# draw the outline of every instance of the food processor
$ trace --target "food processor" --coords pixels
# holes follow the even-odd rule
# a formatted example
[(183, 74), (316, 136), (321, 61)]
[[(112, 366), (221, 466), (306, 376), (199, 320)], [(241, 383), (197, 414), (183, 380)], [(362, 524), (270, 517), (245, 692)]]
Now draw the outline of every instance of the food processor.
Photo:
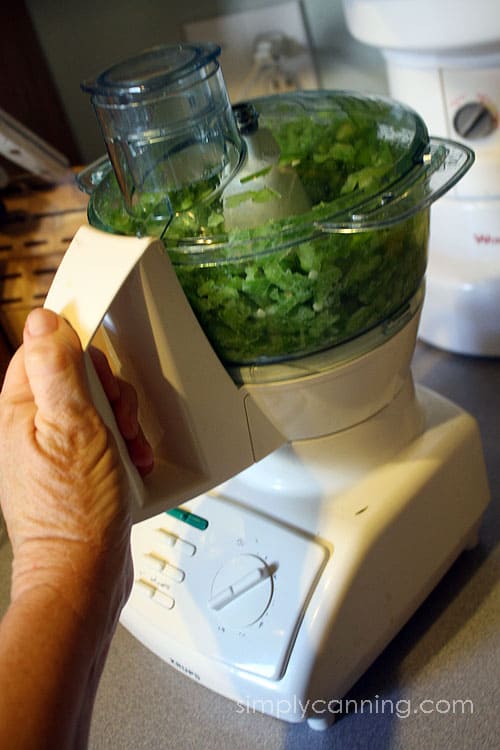
[(424, 121), (410, 109), (388, 99), (332, 91), (296, 92), (230, 105), (214, 45), (180, 45), (152, 49), (85, 82), (102, 128), (109, 155), (83, 172), (79, 181), (89, 192), (89, 225), (80, 228), (63, 259), (45, 305), (68, 317), (86, 347), (96, 332), (115, 369), (137, 388), (141, 423), (155, 451), (155, 470), (143, 483), (131, 465), (92, 367), (86, 360), (95, 403), (118, 439), (136, 519), (132, 533), (134, 585), (120, 622), (146, 646), (180, 672), (248, 708), (321, 729), (333, 721), (335, 705), (403, 625), (463, 549), (474, 545), (489, 493), (476, 420), (446, 399), (413, 383), (410, 367), (423, 300), (430, 205), (466, 173), (474, 156), (466, 146), (429, 137)]
[(500, 14), (497, 0), (479, 0), (473, 3), (462, 0), (451, 5), (443, 0), (343, 0), (348, 28), (356, 39), (381, 49), (386, 61), (390, 94), (417, 110), (434, 134), (452, 138), (474, 147), (476, 161), (473, 170), (433, 209), (425, 301), (420, 326), (420, 337), (429, 343), (452, 352), (481, 356), (500, 356), (500, 134), (498, 118), (500, 107)]

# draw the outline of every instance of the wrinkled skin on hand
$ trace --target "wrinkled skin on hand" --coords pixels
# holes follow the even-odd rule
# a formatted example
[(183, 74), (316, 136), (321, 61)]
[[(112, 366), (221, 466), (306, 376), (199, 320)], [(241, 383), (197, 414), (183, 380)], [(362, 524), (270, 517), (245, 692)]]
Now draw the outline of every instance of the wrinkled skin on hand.
[[(103, 614), (111, 630), (130, 590), (132, 570), (129, 545), (131, 519), (123, 488), (123, 480), (114, 440), (96, 412), (88, 393), (80, 344), (76, 334), (62, 318), (48, 311), (36, 310), (29, 314), (25, 329), (23, 345), (15, 354), (8, 368), (0, 397), (0, 501), (13, 550), (12, 601), (34, 586), (49, 586), (83, 613), (90, 597), (102, 602)], [(135, 402), (126, 386), (113, 378), (99, 354), (94, 356), (98, 372), (132, 456), (142, 473), (146, 473), (152, 465), (151, 451), (138, 427)]]

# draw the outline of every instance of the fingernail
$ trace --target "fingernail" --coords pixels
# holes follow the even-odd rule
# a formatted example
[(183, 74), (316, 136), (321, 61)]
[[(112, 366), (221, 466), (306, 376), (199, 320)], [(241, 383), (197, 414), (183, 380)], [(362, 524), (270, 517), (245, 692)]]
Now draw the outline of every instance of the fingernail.
[(58, 326), (58, 316), (51, 310), (41, 308), (37, 308), (31, 311), (26, 321), (26, 328), (29, 334), (30, 335), (35, 337), (45, 335), (54, 332)]

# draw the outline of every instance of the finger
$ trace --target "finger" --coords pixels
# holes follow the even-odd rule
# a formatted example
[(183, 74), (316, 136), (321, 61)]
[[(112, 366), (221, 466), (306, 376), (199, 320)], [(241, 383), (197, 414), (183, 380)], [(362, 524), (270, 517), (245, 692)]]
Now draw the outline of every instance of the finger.
[(102, 385), (105, 393), (109, 401), (113, 402), (120, 397), (120, 389), (116, 380), (116, 378), (111, 369), (107, 358), (101, 350), (95, 347), (91, 346), (88, 350), (97, 374)]
[(119, 430), (126, 442), (129, 455), (141, 475), (146, 475), (152, 471), (154, 463), (153, 451), (139, 424), (138, 417), (138, 402), (136, 392), (132, 385), (113, 374), (106, 356), (102, 351), (94, 347), (90, 347), (89, 352), (97, 373), (107, 397), (110, 401)]
[(127, 382), (115, 376), (104, 353), (95, 347), (90, 347), (89, 352), (96, 371), (106, 395), (112, 406), (116, 421), (122, 436), (126, 439), (132, 439), (137, 435), (139, 427), (138, 418), (138, 403), (135, 389)]
[(35, 309), (29, 315), (26, 322), (23, 338), (24, 366), (34, 399), (41, 416), (55, 423), (62, 417), (83, 411), (91, 403), (88, 391), (81, 346), (77, 335), (66, 321), (52, 311), (41, 309)]
[(148, 441), (147, 441), (140, 426), (136, 437), (131, 440), (126, 441), (128, 452), (133, 464), (135, 465), (141, 476), (145, 476), (151, 472), (154, 466), (154, 457), (152, 449)]
[(114, 415), (121, 433), (126, 440), (133, 440), (138, 434), (139, 430), (137, 393), (134, 388), (127, 382), (117, 378), (116, 383), (119, 390), (119, 397), (112, 404)]

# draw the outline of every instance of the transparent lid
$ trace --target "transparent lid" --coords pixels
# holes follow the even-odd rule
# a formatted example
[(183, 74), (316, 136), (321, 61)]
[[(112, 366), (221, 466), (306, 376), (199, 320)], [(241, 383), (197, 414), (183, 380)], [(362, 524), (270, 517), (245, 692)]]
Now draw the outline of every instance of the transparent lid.
[[(220, 191), (200, 191), (197, 182), (187, 183), (170, 197), (174, 215), (165, 238), (174, 263), (214, 263), (256, 255), (256, 241), (266, 237), (270, 248), (282, 247), (321, 233), (366, 231), (392, 225), (427, 207), (454, 184), (469, 167), (473, 159), (472, 151), (459, 144), (430, 138), (424, 122), (412, 109), (382, 97), (370, 97), (348, 92), (313, 91), (278, 95), (238, 105), (232, 109), (244, 146), (243, 156), (235, 172)], [(113, 173), (105, 170), (97, 189), (91, 184), (90, 222), (103, 229), (126, 234), (152, 234), (162, 236), (166, 227), (163, 219), (143, 212), (144, 221), (140, 225), (127, 215)], [(96, 170), (84, 178), (90, 184)]]
[(119, 106), (138, 102), (142, 104), (149, 96), (155, 97), (166, 92), (182, 91), (196, 83), (199, 78), (206, 78), (211, 72), (210, 65), (218, 66), (217, 59), (220, 54), (220, 46), (213, 44), (199, 45), (179, 44), (177, 45), (161, 45), (140, 53), (103, 71), (94, 78), (85, 80), (81, 85), (82, 89), (93, 96), (97, 105)]

